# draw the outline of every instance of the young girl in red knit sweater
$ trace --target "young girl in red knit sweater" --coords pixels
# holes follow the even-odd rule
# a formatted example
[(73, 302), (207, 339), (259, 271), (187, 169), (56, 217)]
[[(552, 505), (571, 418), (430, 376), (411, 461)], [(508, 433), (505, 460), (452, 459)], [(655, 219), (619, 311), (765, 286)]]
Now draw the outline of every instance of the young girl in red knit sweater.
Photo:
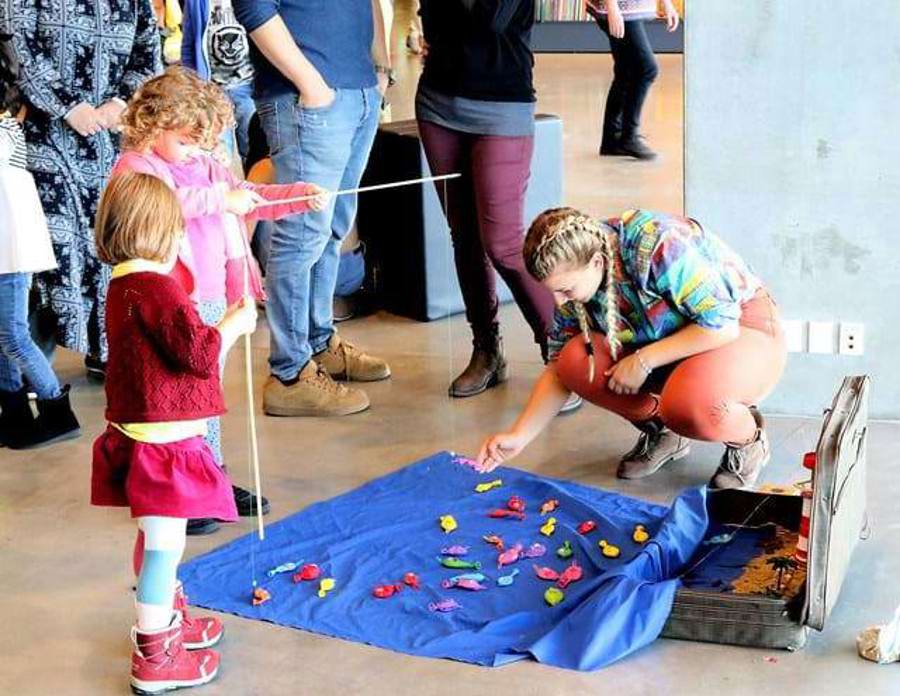
[[(202, 81), (194, 72), (173, 66), (163, 74), (145, 83), (132, 99), (123, 118), (125, 150), (113, 169), (114, 176), (127, 171), (144, 173), (158, 177), (176, 192), (186, 223), (186, 239), (180, 248), (174, 272), (188, 291), (202, 319), (208, 324), (216, 324), (223, 316), (227, 306), (243, 293), (247, 284), (259, 300), (263, 296), (260, 276), (250, 253), (245, 219), (276, 219), (289, 215), (322, 209), (327, 203), (327, 194), (318, 186), (301, 182), (283, 185), (259, 185), (240, 180), (209, 152), (217, 146), (221, 133), (233, 123), (232, 106), (226, 95), (216, 85)], [(219, 463), (223, 465), (219, 418), (212, 418), (208, 424), (207, 439)], [(240, 515), (255, 514), (256, 498), (248, 491), (235, 486), (234, 495)], [(188, 534), (214, 531), (217, 525), (210, 520), (192, 520), (188, 527)], [(316, 198), (287, 204), (257, 205), (267, 200), (283, 200), (317, 194)], [(267, 502), (262, 500), (263, 513), (269, 512)]]
[(219, 369), (221, 357), (239, 337), (255, 330), (256, 304), (247, 297), (232, 306), (216, 326), (205, 325), (183, 287), (170, 276), (185, 226), (178, 200), (161, 179), (141, 174), (124, 174), (112, 178), (100, 201), (94, 230), (99, 258), (113, 267), (106, 314), (109, 349), (106, 383), (108, 428), (93, 445), (92, 504), (130, 507), (144, 542), (137, 587), (131, 684), (135, 693), (154, 694), (170, 689), (205, 684), (216, 676), (219, 654), (208, 648), (219, 640), (224, 630), (217, 619), (189, 617), (185, 610), (186, 603), (176, 580), (176, 570), (184, 549), (187, 518), (209, 518), (232, 522), (238, 518), (230, 483), (204, 439), (208, 420), (225, 412)]

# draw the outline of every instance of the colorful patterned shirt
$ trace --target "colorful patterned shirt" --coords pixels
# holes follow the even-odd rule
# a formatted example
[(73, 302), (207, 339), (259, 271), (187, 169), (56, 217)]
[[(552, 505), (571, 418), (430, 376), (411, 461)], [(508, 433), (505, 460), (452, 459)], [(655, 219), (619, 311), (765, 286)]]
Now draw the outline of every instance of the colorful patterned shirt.
[[(671, 335), (689, 323), (716, 330), (737, 324), (741, 316), (741, 304), (751, 298), (763, 286), (744, 261), (721, 239), (691, 219), (641, 210), (628, 210), (620, 217), (606, 221), (617, 233), (621, 265), (612, 282), (616, 283), (620, 324), (617, 336), (623, 344), (645, 345)], [(556, 310), (548, 341), (550, 360), (555, 359), (567, 341), (581, 332), (572, 303)], [(606, 334), (606, 291), (602, 287), (585, 306), (594, 329)]]

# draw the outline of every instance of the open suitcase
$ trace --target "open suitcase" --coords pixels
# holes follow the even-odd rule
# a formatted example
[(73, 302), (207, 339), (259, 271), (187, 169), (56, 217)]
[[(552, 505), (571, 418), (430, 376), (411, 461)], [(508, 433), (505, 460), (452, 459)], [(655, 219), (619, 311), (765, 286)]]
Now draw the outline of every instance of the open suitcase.
[[(868, 376), (845, 377), (830, 409), (826, 411), (817, 447), (812, 489), (812, 506), (809, 518), (808, 558), (805, 583), (791, 599), (682, 587), (677, 591), (672, 610), (661, 635), (665, 637), (747, 646), (796, 650), (805, 645), (810, 628), (821, 630), (839, 595), (852, 553), (866, 526), (866, 464)], [(797, 532), (800, 528), (803, 502), (799, 496), (747, 490), (710, 491), (708, 502), (710, 520), (721, 524), (742, 525), (763, 520)], [(687, 586), (690, 572), (684, 578)]]

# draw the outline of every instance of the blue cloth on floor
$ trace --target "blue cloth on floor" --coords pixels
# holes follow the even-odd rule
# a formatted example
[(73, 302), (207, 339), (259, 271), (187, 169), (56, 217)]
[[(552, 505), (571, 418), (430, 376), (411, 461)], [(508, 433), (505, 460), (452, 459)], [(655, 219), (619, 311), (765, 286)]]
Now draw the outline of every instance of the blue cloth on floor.
[[(656, 640), (669, 614), (681, 571), (694, 554), (707, 528), (706, 490), (690, 489), (681, 494), (669, 508), (573, 483), (502, 467), (485, 476), (454, 462), (454, 456), (444, 451), (331, 500), (320, 502), (267, 527), (265, 542), (250, 534), (182, 565), (179, 573), (192, 604), (408, 653), (494, 666), (528, 658), (564, 668), (594, 671)], [(442, 547), (459, 544), (471, 547), (464, 560), (480, 560), (489, 590), (477, 592), (441, 588), (440, 581), (467, 570), (445, 570), (437, 560)], [(565, 601), (553, 608), (544, 603), (544, 591), (553, 584), (538, 578), (531, 566), (535, 564), (562, 571), (571, 561), (558, 558), (555, 552), (568, 539), (585, 576), (565, 589)], [(507, 545), (540, 543), (548, 547), (546, 556), (497, 570), (496, 551), (481, 538), (490, 533), (501, 535)], [(317, 598), (318, 582), (293, 583), (290, 572), (269, 578), (266, 571), (286, 562), (318, 563), (325, 577), (336, 578), (336, 588), (324, 599)], [(421, 590), (406, 588), (389, 599), (376, 599), (371, 592), (376, 585), (399, 583), (410, 570), (420, 575)], [(527, 520), (491, 519), (486, 515), (493, 508), (503, 508), (513, 493), (527, 501)], [(540, 504), (551, 497), (559, 500), (556, 532), (550, 539), (541, 534)], [(270, 601), (256, 607), (250, 605), (252, 562), (259, 585), (271, 592)], [(454, 598), (463, 608), (445, 614), (429, 612), (428, 603)], [(622, 556), (614, 560), (603, 557), (597, 543), (601, 538), (620, 547)], [(643, 524), (653, 537), (643, 548), (631, 540), (635, 524)], [(439, 528), (438, 516), (452, 513), (460, 527), (447, 535)], [(502, 478), (503, 487), (481, 494), (473, 493), (476, 483)], [(498, 587), (495, 579), (513, 568), (521, 570), (511, 587)], [(588, 518), (597, 522), (597, 530), (587, 535), (577, 534), (576, 527)]]

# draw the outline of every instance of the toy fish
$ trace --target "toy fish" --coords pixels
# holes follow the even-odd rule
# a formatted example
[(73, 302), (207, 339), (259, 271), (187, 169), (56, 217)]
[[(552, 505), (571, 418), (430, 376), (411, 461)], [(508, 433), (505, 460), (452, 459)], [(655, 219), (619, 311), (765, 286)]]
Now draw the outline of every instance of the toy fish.
[(540, 528), (540, 532), (544, 535), (548, 537), (552, 536), (555, 532), (557, 521), (555, 517), (550, 517)]
[(643, 525), (639, 524), (635, 526), (632, 539), (639, 544), (644, 544), (649, 540), (650, 536), (646, 529)]
[(441, 584), (444, 589), (457, 588), (472, 591), (476, 591), (487, 590), (486, 586), (475, 580), (467, 578), (454, 579), (443, 580)]
[(445, 558), (438, 557), (439, 562), (446, 568), (455, 569), (468, 569), (481, 570), (481, 563), (477, 561), (473, 562), (464, 561), (455, 557), (443, 557)]
[(614, 545), (610, 544), (605, 540), (599, 540), (598, 545), (601, 549), (603, 555), (608, 558), (615, 558), (619, 557), (620, 553), (620, 549)]
[(542, 516), (554, 511), (559, 507), (559, 500), (555, 499), (549, 499), (543, 503), (540, 508), (540, 513)]
[(574, 553), (574, 551), (571, 545), (570, 541), (566, 540), (563, 545), (563, 546), (556, 550), (556, 554), (559, 558), (566, 559), (570, 558)]
[(539, 543), (533, 543), (522, 555), (525, 557), (531, 559), (538, 558), (544, 556), (547, 550), (545, 546)]
[(543, 567), (535, 565), (533, 567), (536, 574), (540, 579), (552, 581), (558, 580), (560, 577), (559, 573), (550, 567)]
[(467, 573), (454, 576), (448, 579), (452, 581), (465, 580), (472, 580), (478, 582), (482, 582), (488, 579), (485, 575), (481, 573), (476, 572), (474, 573)]
[(451, 546), (442, 548), (441, 554), (449, 556), (463, 556), (469, 553), (469, 546), (459, 545), (455, 545)]
[(445, 533), (449, 533), (457, 529), (458, 525), (455, 519), (452, 515), (442, 515), (439, 519), (440, 526)]
[(725, 534), (716, 535), (702, 542), (704, 545), (708, 545), (725, 544), (730, 542), (734, 537), (734, 533), (729, 533)]
[(487, 492), (491, 490), (502, 486), (502, 479), (496, 479), (491, 481), (478, 484), (474, 489), (476, 493), (483, 493)]
[(394, 585), (386, 585), (376, 586), (373, 590), (373, 594), (376, 598), (383, 599), (388, 598), (401, 591), (402, 589), (402, 585), (396, 584)]
[(320, 584), (318, 594), (317, 592), (318, 597), (323, 598), (331, 591), (335, 588), (336, 584), (335, 579), (331, 578), (324, 578), (320, 580)]
[(447, 613), (463, 607), (453, 599), (445, 599), (437, 602), (433, 602), (428, 604), (429, 611), (434, 612)]
[(420, 589), (420, 581), (418, 577), (414, 572), (408, 572), (404, 575), (403, 580), (404, 584), (416, 590)]
[(295, 570), (299, 567), (303, 560), (296, 562), (287, 562), (267, 571), (267, 576), (271, 578), (278, 574), (289, 572)]
[(526, 505), (524, 500), (520, 497), (516, 495), (512, 495), (507, 502), (507, 509), (517, 512), (524, 512)]
[(496, 509), (489, 512), (488, 516), (492, 518), (513, 518), (523, 522), (527, 516), (523, 513), (506, 509)]
[(252, 597), (252, 602), (253, 606), (258, 606), (270, 600), (272, 595), (265, 589), (260, 587), (258, 587), (253, 590)]
[(486, 535), (482, 537), (485, 542), (492, 545), (499, 551), (503, 551), (504, 547), (504, 543), (501, 537), (494, 535)]
[(558, 587), (549, 587), (544, 594), (544, 598), (548, 605), (552, 607), (557, 605), (564, 600), (564, 594)]
[(565, 589), (570, 583), (580, 581), (583, 576), (583, 570), (577, 563), (577, 561), (573, 561), (560, 575), (557, 584), (560, 589)]
[(512, 547), (502, 552), (498, 556), (498, 568), (514, 563), (520, 560), (523, 548), (522, 544), (517, 544)]
[(292, 576), (292, 580), (296, 583), (318, 579), (321, 573), (319, 567), (315, 564), (307, 564), (302, 567), (300, 571)]
[(516, 576), (520, 573), (519, 569), (513, 569), (511, 573), (507, 575), (498, 577), (496, 582), (498, 586), (502, 586), (504, 587), (512, 585)]
[(453, 463), (473, 469), (477, 471), (479, 467), (478, 466), (477, 461), (469, 457), (461, 456), (454, 456)]
[(597, 525), (595, 521), (591, 520), (587, 520), (579, 525), (577, 529), (579, 533), (584, 535), (588, 534), (596, 529)]

